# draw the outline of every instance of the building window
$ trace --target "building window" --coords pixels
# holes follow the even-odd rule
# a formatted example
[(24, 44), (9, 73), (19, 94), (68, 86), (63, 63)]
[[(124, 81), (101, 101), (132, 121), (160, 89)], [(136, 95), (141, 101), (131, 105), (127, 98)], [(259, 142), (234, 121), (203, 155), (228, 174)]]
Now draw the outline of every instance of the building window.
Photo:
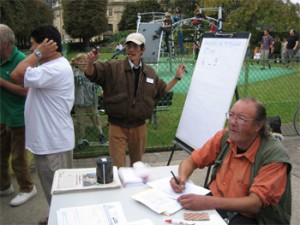
[(113, 32), (113, 24), (108, 24), (108, 31), (109, 31)]
[(113, 12), (112, 8), (109, 8), (108, 11), (108, 16), (111, 17), (113, 16)]

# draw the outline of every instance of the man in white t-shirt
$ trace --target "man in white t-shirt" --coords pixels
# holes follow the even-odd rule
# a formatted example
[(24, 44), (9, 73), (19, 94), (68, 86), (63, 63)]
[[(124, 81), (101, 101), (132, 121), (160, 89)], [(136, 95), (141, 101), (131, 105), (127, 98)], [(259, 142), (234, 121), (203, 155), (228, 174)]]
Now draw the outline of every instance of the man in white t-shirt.
[[(57, 29), (51, 25), (42, 25), (31, 32), (31, 49), (32, 53), (18, 65), (12, 73), (11, 77), (16, 82), (30, 88), (29, 89), (25, 105), (26, 147), (34, 155), (37, 169), (44, 193), (49, 205), (51, 202), (51, 190), (54, 174), (57, 169), (64, 168), (71, 168), (73, 159), (74, 137), (74, 133), (73, 122), (70, 114), (74, 101), (74, 79), (72, 69), (67, 59), (62, 56), (61, 36)], [(40, 224), (47, 224), (47, 217), (40, 222)], [(39, 62), (39, 66), (35, 67)]]

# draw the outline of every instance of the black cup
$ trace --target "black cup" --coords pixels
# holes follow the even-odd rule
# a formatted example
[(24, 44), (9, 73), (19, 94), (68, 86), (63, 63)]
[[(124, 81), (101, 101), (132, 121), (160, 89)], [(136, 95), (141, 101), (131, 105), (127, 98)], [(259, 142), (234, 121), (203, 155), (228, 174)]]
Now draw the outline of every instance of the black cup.
[(107, 156), (104, 156), (96, 158), (96, 165), (97, 182), (101, 184), (107, 184), (113, 182), (113, 160), (111, 157)]

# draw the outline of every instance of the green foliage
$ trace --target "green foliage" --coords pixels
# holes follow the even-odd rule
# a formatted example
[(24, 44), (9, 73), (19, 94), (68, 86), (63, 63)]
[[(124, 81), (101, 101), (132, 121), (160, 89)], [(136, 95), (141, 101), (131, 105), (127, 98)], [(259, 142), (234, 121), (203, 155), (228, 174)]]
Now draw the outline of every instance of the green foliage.
[(299, 6), (289, 3), (285, 3), (281, 0), (246, 0), (242, 1), (236, 0), (211, 0), (209, 1), (205, 1), (205, 7), (210, 7), (223, 6), (223, 11), (224, 31), (246, 31), (252, 33), (252, 40), (257, 41), (259, 36), (264, 29), (268, 29), (272, 32), (273, 31), (281, 32), (284, 31), (288, 32), (292, 28), (299, 28), (299, 15), (297, 15), (297, 10), (299, 13)]
[(199, 3), (203, 1), (195, 0), (188, 0), (190, 1), (182, 0), (175, 0), (174, 6), (176, 7), (180, 7), (184, 16), (184, 18), (187, 18), (194, 17), (195, 13), (193, 12), (200, 6), (202, 5)]
[(119, 30), (122, 31), (128, 30), (132, 30), (136, 29), (137, 25), (137, 17), (138, 13), (153, 12), (161, 12), (162, 10), (157, 2), (152, 0), (142, 0), (135, 3), (128, 3), (126, 4), (124, 12), (123, 12), (121, 20), (119, 24)]
[(4, 0), (6, 1), (0, 0), (0, 13), (1, 23), (8, 25), (14, 32), (17, 40), (25, 39), (29, 39), (31, 31), (38, 26), (44, 24), (52, 24), (53, 18), (52, 12), (46, 4), (39, 0), (30, 0), (32, 1), (24, 0)]
[(124, 43), (125, 43), (125, 40), (128, 35), (133, 32), (136, 32), (132, 30), (128, 31), (129, 30), (120, 32), (114, 34), (110, 37), (109, 42)]
[(62, 3), (64, 14), (63, 18), (64, 22), (64, 28), (68, 34), (74, 38), (80, 38), (83, 40), (85, 48), (87, 48), (89, 44), (90, 39), (95, 36), (101, 34), (107, 30), (108, 22), (106, 17), (107, 5), (107, 0), (95, 0), (91, 1), (87, 0), (63, 0)]

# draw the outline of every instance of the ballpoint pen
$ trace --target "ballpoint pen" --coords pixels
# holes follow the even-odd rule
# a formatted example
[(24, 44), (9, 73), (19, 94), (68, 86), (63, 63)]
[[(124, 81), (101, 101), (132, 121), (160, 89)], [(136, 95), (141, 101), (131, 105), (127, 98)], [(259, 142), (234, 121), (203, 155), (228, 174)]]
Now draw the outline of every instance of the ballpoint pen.
[(180, 183), (174, 174), (173, 171), (170, 171), (177, 185), (181, 184)]
[(184, 225), (195, 225), (195, 224), (194, 222), (188, 221), (177, 219), (168, 219), (164, 221), (167, 223), (173, 224)]

